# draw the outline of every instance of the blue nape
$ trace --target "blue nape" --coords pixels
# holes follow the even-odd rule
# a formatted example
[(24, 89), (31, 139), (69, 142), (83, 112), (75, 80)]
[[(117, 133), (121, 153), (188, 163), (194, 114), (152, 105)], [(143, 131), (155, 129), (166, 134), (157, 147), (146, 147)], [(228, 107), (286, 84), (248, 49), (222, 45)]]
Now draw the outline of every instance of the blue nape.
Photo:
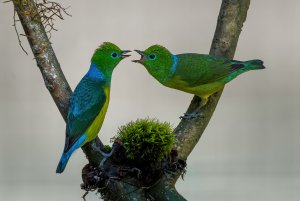
[(175, 73), (177, 66), (178, 61), (178, 57), (176, 55), (172, 55), (173, 64), (172, 65), (170, 74), (173, 75)]
[(87, 76), (92, 79), (98, 79), (105, 80), (106, 78), (104, 74), (99, 70), (95, 64), (91, 63), (90, 68), (86, 75)]

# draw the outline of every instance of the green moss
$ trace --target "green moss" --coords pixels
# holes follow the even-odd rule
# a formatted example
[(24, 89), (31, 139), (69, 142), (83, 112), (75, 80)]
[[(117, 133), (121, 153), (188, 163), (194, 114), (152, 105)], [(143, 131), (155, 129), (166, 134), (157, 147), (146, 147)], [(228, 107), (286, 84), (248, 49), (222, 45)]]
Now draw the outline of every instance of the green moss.
[(139, 119), (133, 122), (133, 121), (125, 125), (120, 127), (116, 139), (122, 142), (126, 150), (126, 155), (128, 159), (134, 160), (138, 160), (142, 162), (147, 161), (159, 161), (165, 156), (169, 154), (172, 148), (174, 141), (174, 135), (171, 127), (168, 122), (160, 122), (156, 119), (145, 118), (147, 119)]
[(109, 152), (110, 152), (112, 148), (111, 147), (110, 145), (104, 145), (104, 149), (103, 147), (104, 151)]

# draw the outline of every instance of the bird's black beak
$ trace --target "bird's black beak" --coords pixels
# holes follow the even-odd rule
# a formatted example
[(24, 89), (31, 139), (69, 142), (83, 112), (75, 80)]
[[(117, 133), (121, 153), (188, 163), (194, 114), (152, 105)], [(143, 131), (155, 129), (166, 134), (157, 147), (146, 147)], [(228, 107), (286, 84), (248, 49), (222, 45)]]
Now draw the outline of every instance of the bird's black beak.
[(139, 63), (144, 63), (142, 62), (146, 59), (146, 55), (143, 51), (139, 50), (133, 50), (135, 51), (142, 56), (141, 57), (139, 60), (132, 60), (132, 62)]
[(122, 50), (121, 55), (121, 57), (122, 59), (128, 57), (132, 55), (128, 55), (126, 54), (132, 51), (129, 50)]

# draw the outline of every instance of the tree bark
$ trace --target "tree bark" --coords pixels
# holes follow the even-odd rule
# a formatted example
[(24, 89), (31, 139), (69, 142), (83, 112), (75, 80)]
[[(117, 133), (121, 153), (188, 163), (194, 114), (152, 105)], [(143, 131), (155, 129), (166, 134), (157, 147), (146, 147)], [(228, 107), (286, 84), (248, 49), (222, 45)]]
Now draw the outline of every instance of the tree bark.
[[(64, 120), (66, 120), (69, 102), (69, 98), (72, 93), (72, 91), (61, 69), (60, 65), (54, 52), (44, 27), (41, 21), (41, 17), (38, 13), (36, 6), (33, 0), (13, 0), (14, 8), (17, 13), (20, 20), (29, 43), (38, 67), (39, 67), (45, 83), (45, 85), (52, 97)], [(82, 148), (86, 154), (87, 158), (92, 164), (97, 165), (102, 160), (102, 156), (98, 150), (103, 147), (103, 145), (98, 137), (97, 139), (87, 144)]]
[[(68, 108), (69, 98), (72, 92), (61, 69), (43, 25), (33, 0), (13, 0), (14, 6), (23, 27), (38, 66), (45, 81), (45, 85), (49, 91), (61, 114), (65, 120)], [(232, 59), (234, 55), (241, 30), (246, 17), (248, 8), (251, 0), (223, 0), (219, 15), (216, 29), (212, 43), (210, 53), (211, 55), (222, 56)], [(205, 129), (215, 109), (222, 92), (222, 90), (210, 97), (209, 102), (202, 108), (203, 118), (197, 118), (190, 120), (183, 119), (175, 129), (176, 141), (174, 149), (178, 151), (178, 158), (185, 161), (196, 145)], [(129, 178), (130, 182), (136, 184), (142, 188), (130, 192), (131, 187), (120, 182), (115, 182), (111, 190), (115, 192), (119, 200), (146, 200), (145, 196), (145, 192), (149, 193), (151, 197), (157, 200), (172, 200), (177, 201), (186, 200), (175, 190), (175, 184), (182, 172), (179, 171), (174, 174), (165, 175), (153, 186), (146, 189), (142, 187), (137, 180)], [(82, 148), (92, 166), (98, 166), (103, 157), (98, 150), (104, 146), (98, 137), (96, 139)], [(199, 106), (200, 98), (195, 96), (187, 110), (188, 114), (193, 111)]]

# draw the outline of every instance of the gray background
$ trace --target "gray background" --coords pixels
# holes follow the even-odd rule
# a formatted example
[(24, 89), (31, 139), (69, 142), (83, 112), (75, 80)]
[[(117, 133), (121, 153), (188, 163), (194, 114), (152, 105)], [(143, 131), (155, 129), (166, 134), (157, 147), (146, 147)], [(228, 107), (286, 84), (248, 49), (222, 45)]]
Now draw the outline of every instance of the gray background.
[[(258, 58), (264, 60), (267, 70), (249, 72), (240, 76), (226, 87), (222, 97), (213, 117), (203, 136), (188, 160), (187, 174), (184, 181), (178, 181), (177, 188), (188, 200), (225, 201), (296, 201), (300, 200), (300, 135), (300, 79), (299, 56), (300, 2), (296, 0), (284, 1), (262, 0), (252, 0), (245, 25), (239, 40), (235, 58), (241, 60)], [(80, 149), (73, 155), (63, 175), (54, 174), (63, 147), (65, 125), (51, 97), (45, 87), (26, 40), (22, 37), (23, 45), (30, 54), (26, 56), (20, 48), (12, 25), (13, 8), (10, 4), (0, 4), (0, 178), (0, 200), (10, 201), (61, 200), (81, 200), (80, 196), (84, 193), (79, 188), (81, 168), (88, 162)], [(69, 11), (74, 16), (56, 24), (60, 32), (54, 32), (51, 40), (63, 70), (73, 89), (89, 67), (90, 58), (95, 48), (104, 41), (112, 41), (124, 49), (144, 49), (150, 45), (157, 43), (168, 47), (173, 53), (194, 52), (208, 53), (211, 44), (221, 0), (199, 0), (181, 1), (177, 0), (127, 1), (64, 1), (65, 6), (71, 5)], [(120, 63), (113, 75), (110, 106), (100, 136), (105, 144), (116, 133), (118, 126), (135, 119), (148, 116), (171, 122), (174, 126), (178, 124), (180, 115), (185, 111), (193, 96), (163, 87), (151, 77), (141, 65), (129, 61), (140, 57), (134, 52), (131, 58)], [(97, 195), (90, 193), (87, 200), (97, 200)]]

